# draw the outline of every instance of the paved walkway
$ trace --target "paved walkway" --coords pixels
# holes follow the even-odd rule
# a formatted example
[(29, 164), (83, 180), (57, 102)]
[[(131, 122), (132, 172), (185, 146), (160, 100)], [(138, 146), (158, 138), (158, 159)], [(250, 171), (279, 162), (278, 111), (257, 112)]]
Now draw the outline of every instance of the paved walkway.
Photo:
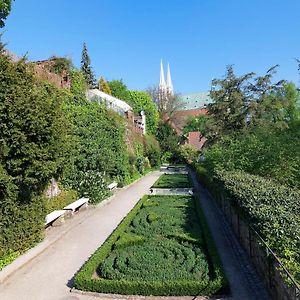
[(191, 175), (196, 189), (198, 193), (201, 206), (209, 226), (223, 264), (224, 269), (230, 284), (232, 296), (225, 299), (244, 300), (250, 300), (254, 299), (261, 300), (266, 300), (270, 299), (267, 291), (253, 267), (249, 262), (249, 258), (240, 245), (223, 213), (221, 211), (217, 206), (214, 201), (197, 180), (195, 173), (191, 170)]
[(158, 172), (154, 172), (147, 175), (129, 187), (117, 191), (112, 200), (103, 206), (81, 212), (75, 217), (65, 223), (62, 227), (52, 228), (47, 232), (46, 239), (55, 239), (55, 235), (62, 231), (67, 231), (61, 238), (32, 260), (21, 269), (17, 271), (4, 281), (0, 286), (0, 300), (48, 300), (95, 299), (92, 297), (88, 297), (69, 293), (72, 282), (72, 278), (77, 271), (89, 257), (106, 239), (138, 201), (148, 190), (161, 174)]
[[(100, 299), (90, 295), (82, 295), (69, 292), (74, 274), (88, 258), (106, 239), (137, 202), (148, 190), (161, 174), (157, 172), (153, 172), (132, 185), (117, 192), (107, 204), (81, 212), (74, 218), (65, 223), (62, 227), (52, 228), (47, 231), (45, 243), (52, 244), (47, 249), (9, 277), (0, 286), (0, 300), (85, 300)], [(197, 182), (196, 187), (200, 194), (201, 204), (207, 219), (219, 251), (228, 278), (232, 289), (232, 296), (225, 299), (268, 299), (267, 293), (259, 282), (257, 275), (249, 264), (247, 259), (219, 210)], [(128, 297), (102, 296), (101, 299), (130, 299)], [(202, 297), (182, 297), (179, 299), (205, 299)], [(131, 299), (149, 299), (149, 297), (132, 297)], [(167, 299), (175, 299), (171, 297)]]

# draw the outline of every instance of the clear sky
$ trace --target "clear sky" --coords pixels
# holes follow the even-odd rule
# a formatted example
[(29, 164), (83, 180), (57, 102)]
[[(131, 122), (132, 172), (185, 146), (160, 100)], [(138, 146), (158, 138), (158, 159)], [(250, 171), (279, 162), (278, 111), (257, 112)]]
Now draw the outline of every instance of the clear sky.
[(261, 75), (270, 67), (276, 64), (281, 64), (276, 78), (291, 80), (299, 84), (299, 77), (294, 57), (300, 58), (300, 0), (144, 0), (16, 0), (13, 4), (11, 15), (7, 19), (3, 40), (8, 44), (7, 48), (19, 55), (28, 54), (29, 60), (42, 60), (54, 55), (70, 57), (79, 68), (83, 41), (86, 42), (94, 71), (97, 77), (103, 76), (109, 80), (122, 78), (130, 89), (144, 89), (151, 85), (158, 84), (160, 59), (170, 63), (174, 88), (177, 92), (186, 93), (209, 90), (212, 77), (219, 78), (223, 76), (227, 65), (234, 64), (238, 75), (253, 71)]

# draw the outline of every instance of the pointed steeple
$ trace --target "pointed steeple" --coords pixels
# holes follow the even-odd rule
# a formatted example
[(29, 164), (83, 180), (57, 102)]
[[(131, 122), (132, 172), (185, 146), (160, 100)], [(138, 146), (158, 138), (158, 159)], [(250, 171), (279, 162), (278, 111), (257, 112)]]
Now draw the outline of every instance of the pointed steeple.
[(164, 74), (164, 72), (162, 60), (161, 58), (160, 73), (160, 79), (159, 88), (160, 92), (161, 92), (165, 93), (166, 91), (166, 84)]
[(174, 95), (173, 86), (171, 78), (170, 66), (168, 62), (167, 77), (167, 85), (166, 83), (167, 89), (167, 93), (171, 95)]

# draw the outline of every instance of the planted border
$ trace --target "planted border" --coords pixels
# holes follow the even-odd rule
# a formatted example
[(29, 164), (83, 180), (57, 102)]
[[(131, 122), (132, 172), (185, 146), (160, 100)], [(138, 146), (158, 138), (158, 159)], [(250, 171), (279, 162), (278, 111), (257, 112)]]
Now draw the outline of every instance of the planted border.
[(99, 265), (107, 256), (112, 250), (115, 244), (119, 238), (124, 232), (148, 198), (148, 196), (144, 196), (124, 219), (107, 240), (83, 266), (80, 271), (76, 274), (74, 282), (77, 289), (96, 292), (107, 293), (129, 294), (150, 295), (159, 295), (163, 296), (170, 295), (175, 295), (179, 296), (188, 295), (209, 295), (222, 292), (228, 289), (228, 284), (221, 266), (216, 249), (212, 240), (206, 223), (203, 218), (200, 207), (196, 204), (196, 208), (202, 227), (203, 234), (206, 240), (204, 241), (206, 250), (209, 254), (209, 261), (211, 265), (210, 280), (159, 280), (152, 281), (146, 280), (125, 280), (127, 279), (118, 280), (102, 279), (96, 278), (96, 271)]

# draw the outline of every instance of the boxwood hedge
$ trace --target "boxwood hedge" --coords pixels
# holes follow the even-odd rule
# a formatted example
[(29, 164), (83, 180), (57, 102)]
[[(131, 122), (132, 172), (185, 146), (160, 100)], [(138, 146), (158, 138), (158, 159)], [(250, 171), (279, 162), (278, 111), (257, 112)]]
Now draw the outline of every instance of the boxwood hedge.
[[(228, 287), (217, 252), (200, 208), (196, 201), (191, 196), (144, 196), (137, 204), (106, 241), (84, 265), (76, 275), (74, 281), (76, 289), (105, 293), (152, 295), (209, 295), (226, 291)], [(161, 220), (164, 212), (166, 218), (170, 221)], [(198, 221), (198, 216), (200, 221), (200, 227)]]

